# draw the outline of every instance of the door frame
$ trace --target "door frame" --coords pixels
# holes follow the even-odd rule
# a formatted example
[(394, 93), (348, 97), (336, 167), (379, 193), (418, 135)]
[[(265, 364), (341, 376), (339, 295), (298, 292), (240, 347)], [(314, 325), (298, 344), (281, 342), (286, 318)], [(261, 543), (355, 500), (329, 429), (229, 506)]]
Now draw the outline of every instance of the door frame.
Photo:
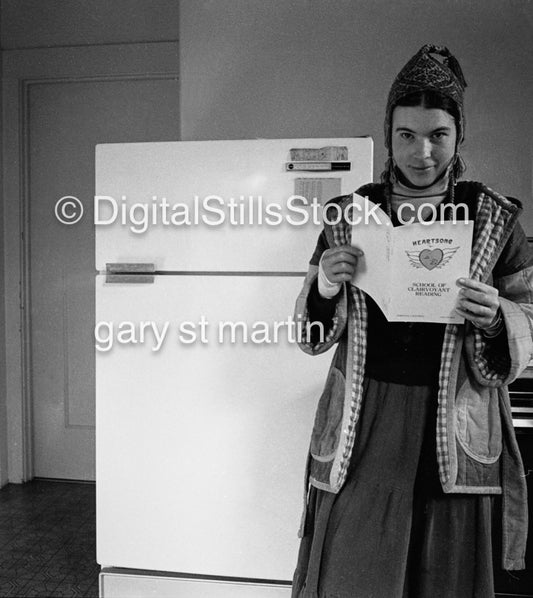
[(179, 61), (177, 40), (173, 41), (17, 50), (2, 51), (2, 94), (3, 98), (2, 125), (3, 136), (2, 143), (2, 204), (4, 219), (4, 255), (5, 287), (4, 304), (6, 361), (5, 404), (7, 434), (0, 442), (0, 462), (7, 462), (7, 481), (18, 484), (33, 478), (33, 432), (31, 366), (31, 299), (30, 295), (29, 160), (30, 143), (29, 118), (29, 96), (32, 86), (41, 84), (118, 81), (178, 79)]

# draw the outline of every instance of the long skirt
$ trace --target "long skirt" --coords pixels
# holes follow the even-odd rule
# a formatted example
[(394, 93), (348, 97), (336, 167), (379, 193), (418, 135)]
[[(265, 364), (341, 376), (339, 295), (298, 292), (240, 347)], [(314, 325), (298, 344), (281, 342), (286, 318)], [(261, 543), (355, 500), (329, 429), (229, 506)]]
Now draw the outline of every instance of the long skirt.
[(494, 598), (493, 563), (491, 532), (493, 497), (484, 495), (444, 494), (439, 483), (435, 448), (437, 399), (436, 389), (424, 386), (408, 386), (371, 380), (365, 380), (363, 405), (354, 448), (346, 482), (338, 495), (311, 487), (305, 532), (301, 542), (293, 584), (292, 598)]

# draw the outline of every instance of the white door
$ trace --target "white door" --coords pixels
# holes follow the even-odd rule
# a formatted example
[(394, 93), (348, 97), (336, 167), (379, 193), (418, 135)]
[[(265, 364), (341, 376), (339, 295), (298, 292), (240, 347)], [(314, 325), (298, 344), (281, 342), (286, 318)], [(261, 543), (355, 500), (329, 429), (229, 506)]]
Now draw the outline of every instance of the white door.
[[(161, 49), (156, 43), (153, 52), (150, 45), (140, 48), (113, 48), (95, 55), (94, 49), (76, 49), (74, 62), (71, 55), (62, 57), (45, 52), (35, 56), (31, 78), (27, 79), (27, 55), (19, 62), (24, 85), (19, 107), (24, 134), (20, 140), (25, 185), (20, 189), (26, 235), (25, 278), (27, 318), (26, 378), (29, 382), (29, 402), (32, 415), (33, 475), (39, 477), (86, 480), (94, 480), (95, 475), (94, 284), (94, 228), (93, 223), (94, 169), (94, 150), (97, 143), (175, 140), (179, 138), (179, 89), (177, 77), (162, 74)], [(54, 212), (55, 203), (65, 195), (78, 197), (83, 205), (84, 217), (76, 224), (68, 225), (58, 222)], [(69, 63), (72, 73), (66, 77), (60, 71)], [(16, 56), (12, 56), (11, 75), (16, 74)], [(177, 60), (172, 67), (177, 71)]]

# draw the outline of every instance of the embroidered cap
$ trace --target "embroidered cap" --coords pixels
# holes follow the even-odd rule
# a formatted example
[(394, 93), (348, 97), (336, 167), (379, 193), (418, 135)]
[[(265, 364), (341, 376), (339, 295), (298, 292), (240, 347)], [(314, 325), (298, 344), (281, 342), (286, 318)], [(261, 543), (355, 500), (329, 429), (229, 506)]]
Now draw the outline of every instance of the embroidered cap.
[(464, 98), (464, 91), (467, 85), (460, 66), (457, 60), (446, 47), (426, 44), (407, 62), (394, 81), (389, 93), (387, 104), (385, 122), (385, 145), (391, 152), (391, 135), (392, 111), (401, 98), (414, 92), (433, 91), (439, 92), (454, 101), (458, 108), (459, 120), (456, 124), (457, 128), (457, 146), (463, 140), (464, 132), (464, 116), (463, 112)]

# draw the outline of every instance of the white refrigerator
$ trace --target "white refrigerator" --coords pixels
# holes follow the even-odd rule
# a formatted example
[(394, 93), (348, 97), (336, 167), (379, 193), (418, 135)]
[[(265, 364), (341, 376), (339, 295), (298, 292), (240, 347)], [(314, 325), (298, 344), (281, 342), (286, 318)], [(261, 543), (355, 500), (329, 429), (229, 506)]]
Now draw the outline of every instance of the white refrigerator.
[(102, 568), (99, 593), (106, 598), (141, 596), (204, 597), (288, 597), (298, 549), (297, 533), (304, 502), (304, 469), (314, 412), (332, 356), (309, 357), (295, 345), (302, 325), (293, 319), (293, 306), (321, 229), (322, 204), (333, 195), (352, 192), (372, 177), (372, 140), (368, 138), (178, 142), (97, 145), (96, 151), (95, 223), (96, 227), (96, 383), (97, 559)]

